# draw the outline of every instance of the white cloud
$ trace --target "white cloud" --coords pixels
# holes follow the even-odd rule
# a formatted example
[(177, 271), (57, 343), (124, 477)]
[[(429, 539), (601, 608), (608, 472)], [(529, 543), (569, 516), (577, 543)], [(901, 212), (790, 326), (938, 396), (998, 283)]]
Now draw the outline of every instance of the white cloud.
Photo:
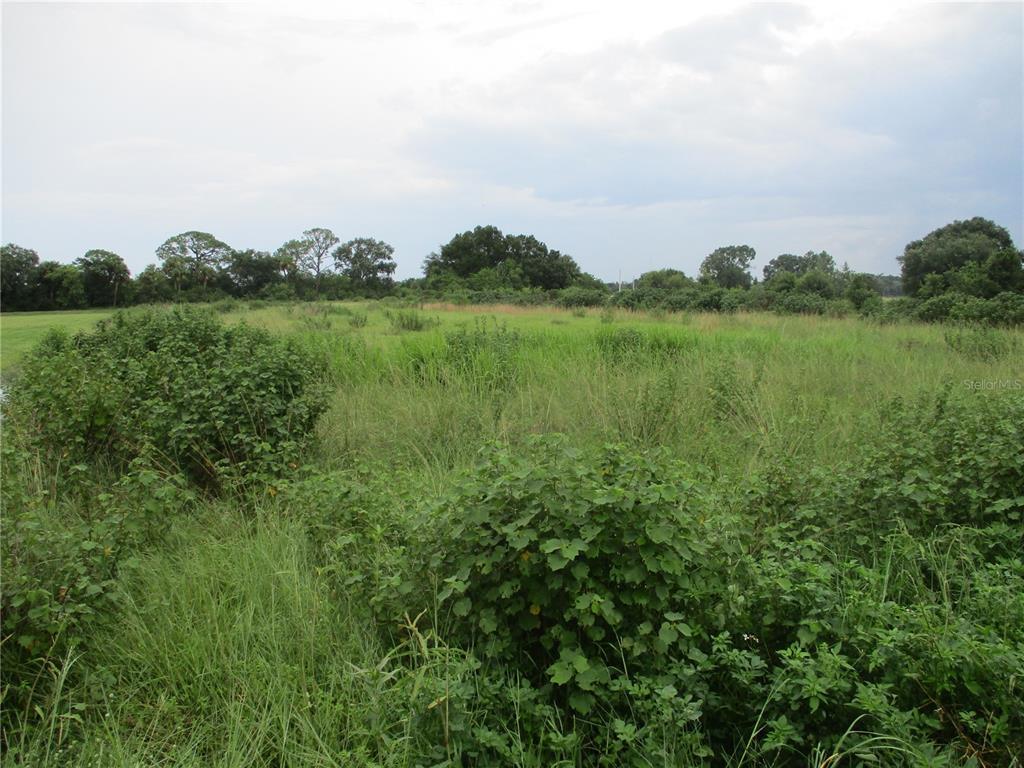
[(309, 226), (330, 226), (344, 236), (372, 235), (395, 243), (402, 276), (417, 274), (422, 257), (458, 230), (485, 223), (535, 233), (600, 275), (614, 277), (628, 247), (631, 265), (694, 267), (714, 245), (745, 239), (767, 259), (776, 251), (827, 248), (856, 267), (891, 271), (902, 244), (953, 218), (980, 214), (995, 218), (1021, 240), (1021, 6), (925, 6), (885, 3), (744, 6), (718, 3), (466, 2), (406, 0), (380, 3), (3, 5), (3, 238), (38, 248), (45, 257), (71, 259), (95, 245), (120, 250), (138, 270), (164, 238), (183, 228), (208, 228), (237, 246), (271, 248)]

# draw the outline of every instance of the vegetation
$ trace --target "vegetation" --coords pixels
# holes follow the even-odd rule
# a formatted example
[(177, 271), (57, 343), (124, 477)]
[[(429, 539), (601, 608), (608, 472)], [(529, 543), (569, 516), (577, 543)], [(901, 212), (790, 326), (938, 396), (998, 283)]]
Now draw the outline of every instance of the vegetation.
[[(111, 251), (93, 250), (71, 265), (40, 261), (36, 252), (11, 244), (2, 247), (3, 279), (0, 302), (5, 310), (62, 309), (190, 301), (216, 302), (231, 298), (267, 300), (378, 298), (392, 296), (414, 303), (553, 305), (571, 308), (611, 306), (637, 310), (715, 312), (758, 311), (840, 317), (858, 315), (888, 322), (911, 320), (959, 324), (1017, 326), (1024, 323), (1024, 255), (1016, 249), (1006, 230), (990, 221), (978, 218), (948, 225), (909, 245), (900, 259), (903, 278), (841, 270), (827, 251), (777, 255), (763, 269), (763, 281), (755, 281), (749, 270), (756, 252), (748, 245), (717, 248), (702, 263), (698, 281), (673, 268), (644, 273), (629, 286), (610, 286), (581, 271), (574, 260), (529, 235), (506, 235), (491, 225), (460, 233), (425, 260), (423, 278), (394, 282), (393, 247), (374, 238), (356, 238), (344, 243), (328, 228), (312, 228), (271, 253), (252, 249), (234, 250), (208, 232), (187, 232), (172, 237), (156, 250), (162, 267), (148, 266), (132, 281), (123, 260)], [(901, 292), (907, 294), (898, 300), (882, 301)]]
[[(2, 743), (4, 763), (42, 765), (800, 765), (1013, 766), (1024, 751), (1024, 562), (1024, 336), (1020, 330), (774, 314), (568, 309), (410, 307), (390, 298), (354, 304), (224, 302), (207, 309), (129, 310), (78, 334), (52, 333), (5, 376), (2, 503)], [(638, 291), (710, 291), (668, 273)]]

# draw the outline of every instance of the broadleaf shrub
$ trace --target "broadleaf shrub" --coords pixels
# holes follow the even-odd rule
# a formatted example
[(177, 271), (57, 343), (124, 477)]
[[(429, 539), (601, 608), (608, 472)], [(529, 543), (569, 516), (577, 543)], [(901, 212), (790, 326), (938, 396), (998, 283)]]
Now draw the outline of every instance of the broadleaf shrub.
[(297, 344), (244, 324), (225, 326), (212, 313), (191, 309), (121, 313), (91, 331), (72, 336), (51, 332), (27, 359), (21, 376), (11, 391), (12, 414), (25, 421), (37, 449), (64, 462), (101, 462), (120, 470), (139, 455), (156, 454), (174, 470), (181, 470), (202, 485), (216, 489), (227, 479), (276, 474), (298, 459), (300, 447), (327, 403), (322, 380), (326, 365)]
[(455, 637), (475, 647), (478, 654), (521, 669), (523, 676), (582, 715), (601, 708), (606, 716), (629, 709), (631, 697), (641, 691), (662, 691), (669, 681), (653, 684), (689, 653), (701, 654), (712, 596), (722, 590), (723, 574), (710, 557), (715, 512), (702, 484), (660, 452), (643, 453), (612, 445), (597, 454), (580, 454), (557, 437), (536, 439), (521, 455), (497, 450), (443, 502), (436, 513), (447, 522), (430, 566), (444, 584), (439, 596), (450, 612)]

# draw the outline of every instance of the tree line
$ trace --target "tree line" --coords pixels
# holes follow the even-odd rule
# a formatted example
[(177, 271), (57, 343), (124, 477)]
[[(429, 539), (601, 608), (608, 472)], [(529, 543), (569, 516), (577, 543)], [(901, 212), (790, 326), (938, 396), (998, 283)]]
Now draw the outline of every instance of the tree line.
[[(827, 251), (780, 254), (769, 261), (758, 280), (749, 270), (757, 252), (749, 245), (720, 246), (707, 256), (693, 279), (677, 268), (646, 272), (627, 286), (605, 283), (582, 270), (574, 259), (527, 234), (507, 235), (495, 226), (481, 226), (458, 234), (424, 260), (423, 277), (394, 282), (393, 247), (374, 238), (357, 238), (344, 243), (328, 228), (310, 228), (274, 251), (236, 250), (209, 233), (192, 231), (170, 237), (155, 250), (158, 261), (132, 278), (122, 257), (108, 250), (91, 250), (71, 264), (40, 260), (37, 252), (12, 244), (2, 246), (0, 305), (6, 311), (122, 306), (127, 304), (214, 300), (227, 297), (281, 300), (397, 295), (407, 298), (441, 298), (479, 302), (510, 300), (519, 303), (559, 303), (565, 306), (614, 306), (704, 311), (746, 309), (825, 314), (900, 312), (917, 319), (940, 320), (965, 314), (1009, 323), (1024, 322), (1024, 253), (1016, 248), (1007, 230), (979, 216), (946, 225), (907, 245), (898, 260), (900, 276), (863, 273), (839, 267)], [(882, 305), (882, 297), (903, 293), (904, 301)]]
[(130, 304), (213, 300), (225, 297), (256, 297), (270, 299), (338, 298), (351, 295), (383, 295), (392, 289), (395, 266), (393, 246), (372, 238), (355, 238), (344, 243), (328, 228), (312, 228), (284, 244), (273, 253), (251, 249), (236, 250), (208, 232), (188, 231), (169, 238), (155, 250), (159, 263), (148, 266), (133, 278), (121, 255), (105, 250), (91, 250), (70, 264), (41, 260), (36, 251), (13, 244), (4, 245), (0, 254), (0, 305), (5, 310), (42, 310), (124, 306)]

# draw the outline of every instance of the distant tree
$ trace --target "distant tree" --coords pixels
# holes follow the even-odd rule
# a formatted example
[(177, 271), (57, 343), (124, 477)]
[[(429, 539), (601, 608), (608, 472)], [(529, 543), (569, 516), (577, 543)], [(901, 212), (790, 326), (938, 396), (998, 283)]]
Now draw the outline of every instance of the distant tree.
[(119, 292), (124, 285), (128, 284), (131, 278), (129, 270), (123, 259), (115, 253), (105, 250), (89, 250), (75, 262), (81, 270), (86, 299), (89, 306), (98, 307), (117, 306)]
[(77, 309), (87, 306), (87, 301), (82, 270), (75, 264), (63, 264), (53, 261), (46, 261), (39, 264), (37, 272), (37, 296), (34, 308), (49, 310)]
[(878, 274), (873, 276), (876, 281), (883, 296), (898, 296), (902, 295), (902, 280), (900, 276), (894, 275), (886, 275)]
[(192, 273), (192, 267), (189, 261), (186, 257), (178, 255), (170, 255), (163, 260), (162, 271), (166, 276), (169, 283), (173, 288), (173, 294), (176, 299), (180, 297), (183, 286), (187, 285), (189, 278)]
[(0, 309), (6, 311), (32, 308), (37, 280), (37, 271), (40, 263), (38, 254), (33, 250), (13, 244), (7, 244), (0, 247)]
[(846, 284), (844, 295), (858, 310), (870, 299), (880, 295), (881, 291), (879, 283), (875, 276), (864, 273), (853, 273)]
[(507, 260), (517, 264), (527, 285), (548, 290), (565, 288), (570, 285), (580, 272), (578, 265), (572, 258), (548, 247), (532, 235), (506, 236)]
[(324, 228), (313, 228), (303, 232), (302, 242), (306, 243), (306, 248), (297, 261), (299, 268), (313, 276), (316, 296), (319, 297), (322, 272), (329, 267), (328, 257), (331, 250), (339, 243), (339, 239), (331, 230)]
[(307, 250), (308, 246), (307, 241), (300, 239), (293, 239), (286, 242), (275, 251), (274, 256), (278, 263), (282, 276), (290, 283), (294, 284), (299, 274), (299, 264)]
[[(193, 283), (205, 288), (217, 269), (223, 266), (233, 251), (230, 247), (209, 233), (194, 231), (189, 231), (169, 238), (157, 249), (156, 254), (163, 263), (173, 259), (181, 259), (187, 263)], [(181, 283), (180, 279), (176, 284), (180, 291)]]
[(580, 274), (579, 267), (571, 257), (552, 249), (532, 235), (505, 235), (495, 226), (479, 226), (472, 230), (456, 235), (436, 253), (432, 253), (424, 262), (424, 270), (429, 284), (442, 285), (450, 282), (452, 277), (465, 279), (487, 270), (494, 270), (478, 276), (476, 282), (496, 283), (505, 288), (532, 287), (546, 289), (563, 288), (573, 283)]
[(752, 247), (745, 245), (722, 247), (718, 248), (705, 258), (700, 267), (700, 276), (702, 282), (714, 284), (724, 288), (749, 288), (752, 283), (752, 277), (748, 270), (756, 254)]
[(338, 270), (350, 280), (354, 288), (365, 290), (378, 290), (389, 287), (393, 284), (392, 276), (396, 268), (396, 264), (393, 258), (394, 248), (385, 242), (369, 238), (356, 238), (341, 245), (333, 253), (334, 262)]
[(254, 296), (266, 288), (284, 280), (281, 258), (267, 252), (248, 249), (241, 251), (233, 251), (227, 262), (226, 271), (230, 279), (232, 292), (240, 296)]
[(801, 256), (790, 254), (781, 254), (770, 261), (763, 269), (763, 274), (766, 281), (770, 280), (782, 273), (790, 273), (799, 277), (811, 271), (816, 270), (829, 274), (836, 272), (835, 263), (833, 257), (825, 251), (817, 252), (809, 251)]
[(496, 226), (478, 226), (471, 231), (467, 231), (456, 235), (436, 253), (432, 253), (425, 261), (424, 270), (428, 280), (447, 274), (465, 278), (485, 268), (495, 268), (508, 258), (508, 245), (502, 232)]
[[(957, 221), (933, 231), (920, 240), (909, 243), (899, 259), (904, 293), (915, 297), (920, 293), (929, 275), (939, 276), (929, 282), (929, 292), (934, 293), (953, 289), (953, 284), (959, 281), (950, 274), (967, 267), (969, 271), (959, 279), (960, 287), (971, 285), (983, 295), (992, 289), (985, 286), (985, 280), (991, 280), (995, 287), (995, 292), (1021, 290), (1024, 253), (1016, 250), (1009, 232), (986, 218), (976, 217), (965, 221)], [(967, 266), (972, 263), (982, 265), (983, 271)]]
[(154, 265), (149, 265), (138, 274), (134, 282), (135, 299), (137, 303), (159, 303), (171, 301), (175, 295), (176, 291), (167, 274), (167, 262), (162, 270)]
[(642, 273), (636, 281), (636, 289), (646, 288), (674, 291), (696, 287), (696, 282), (679, 270), (669, 268)]
[(812, 293), (827, 298), (831, 298), (835, 292), (835, 280), (831, 275), (819, 269), (814, 269), (807, 272), (796, 280), (796, 290), (803, 293)]
[(591, 290), (595, 290), (607, 293), (610, 289), (608, 284), (589, 273), (580, 271), (572, 281), (572, 287), (577, 287)]

